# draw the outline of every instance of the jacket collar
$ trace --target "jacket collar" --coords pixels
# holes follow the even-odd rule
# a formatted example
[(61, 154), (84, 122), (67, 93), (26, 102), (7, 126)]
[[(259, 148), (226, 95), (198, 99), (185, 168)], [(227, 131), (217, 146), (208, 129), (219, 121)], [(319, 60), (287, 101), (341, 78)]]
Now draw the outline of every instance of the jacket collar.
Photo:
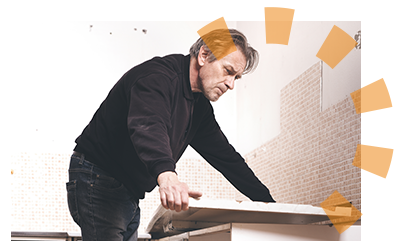
[(194, 100), (193, 92), (192, 91), (190, 81), (190, 54), (184, 57), (183, 64), (183, 70), (185, 82), (183, 84), (183, 94), (186, 99), (190, 100)]

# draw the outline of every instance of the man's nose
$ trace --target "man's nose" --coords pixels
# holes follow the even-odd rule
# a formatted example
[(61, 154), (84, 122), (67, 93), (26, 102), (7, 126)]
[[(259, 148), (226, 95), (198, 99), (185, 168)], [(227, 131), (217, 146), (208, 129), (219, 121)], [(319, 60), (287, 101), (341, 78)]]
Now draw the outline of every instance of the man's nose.
[(235, 77), (233, 76), (231, 77), (230, 77), (225, 81), (225, 85), (229, 88), (228, 89), (232, 90), (234, 89), (234, 85)]

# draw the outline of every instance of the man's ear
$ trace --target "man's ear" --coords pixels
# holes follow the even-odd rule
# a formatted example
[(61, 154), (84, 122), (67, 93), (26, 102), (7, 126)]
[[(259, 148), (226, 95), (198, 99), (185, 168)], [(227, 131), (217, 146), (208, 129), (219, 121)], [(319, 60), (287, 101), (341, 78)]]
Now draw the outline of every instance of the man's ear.
[(207, 61), (208, 55), (209, 53), (204, 49), (204, 45), (200, 48), (198, 56), (198, 62), (200, 66), (204, 66), (205, 62)]

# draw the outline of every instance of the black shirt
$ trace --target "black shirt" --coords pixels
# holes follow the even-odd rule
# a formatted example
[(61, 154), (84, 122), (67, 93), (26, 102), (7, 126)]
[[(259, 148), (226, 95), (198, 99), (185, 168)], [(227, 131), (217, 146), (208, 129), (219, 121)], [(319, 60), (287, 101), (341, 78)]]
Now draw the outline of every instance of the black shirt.
[(212, 106), (202, 93), (192, 93), (189, 76), (190, 55), (170, 55), (163, 57), (156, 57), (131, 69), (116, 83), (91, 120), (80, 136), (76, 140), (77, 145), (74, 150), (86, 154), (86, 159), (97, 165), (122, 183), (139, 199), (143, 199), (145, 192), (151, 192), (157, 184), (157, 178), (160, 173), (167, 171), (175, 171), (175, 165), (187, 147), (191, 145), (208, 162), (219, 171), (242, 193), (254, 201), (274, 202), (268, 190), (258, 179), (247, 165), (244, 160), (229, 143), (216, 122)]

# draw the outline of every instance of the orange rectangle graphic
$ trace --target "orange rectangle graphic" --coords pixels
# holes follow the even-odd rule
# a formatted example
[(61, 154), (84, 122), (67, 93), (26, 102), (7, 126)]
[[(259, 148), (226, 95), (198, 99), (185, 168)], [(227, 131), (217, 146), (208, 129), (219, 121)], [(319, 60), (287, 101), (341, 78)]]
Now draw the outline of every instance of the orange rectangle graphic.
[(268, 44), (277, 44), (288, 45), (290, 36), (293, 19), (294, 13), (294, 9), (281, 8), (271, 7), (265, 7), (265, 20), (266, 42)]
[(358, 43), (349, 35), (341, 29), (335, 25), (334, 25), (323, 44), (318, 52), (316, 56), (323, 61), (333, 69)]
[(231, 53), (237, 50), (230, 33), (226, 23), (223, 17), (222, 17), (208, 24), (199, 30), (198, 29), (198, 34), (200, 35), (204, 42), (216, 58), (219, 60)]

